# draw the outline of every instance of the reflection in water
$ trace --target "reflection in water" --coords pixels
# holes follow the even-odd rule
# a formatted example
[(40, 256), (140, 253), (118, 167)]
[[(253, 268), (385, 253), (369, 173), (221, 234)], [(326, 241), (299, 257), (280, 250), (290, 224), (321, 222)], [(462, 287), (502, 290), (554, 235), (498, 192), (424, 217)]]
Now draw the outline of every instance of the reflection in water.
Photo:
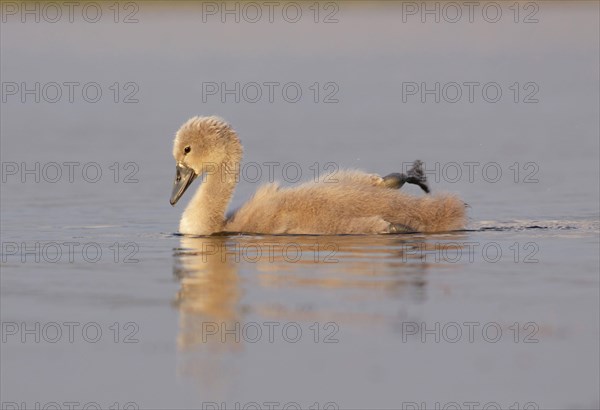
[(180, 335), (178, 345), (183, 348), (201, 342), (202, 324), (206, 321), (229, 323), (239, 321), (237, 309), (241, 297), (240, 280), (237, 269), (235, 264), (219, 254), (219, 249), (227, 249), (227, 237), (221, 236), (212, 237), (181, 237), (181, 247), (176, 254), (177, 262), (174, 269), (174, 274), (179, 278), (181, 286), (176, 299), (181, 315)]
[[(391, 301), (407, 298), (418, 303), (426, 297), (426, 273), (431, 264), (442, 265), (461, 251), (460, 234), (431, 236), (411, 235), (348, 236), (233, 236), (181, 237), (181, 247), (175, 251), (174, 273), (181, 283), (176, 302), (180, 312), (180, 326), (178, 343), (181, 350), (188, 350), (193, 347), (208, 345), (214, 348), (238, 348), (244, 340), (236, 341), (235, 337), (227, 337), (224, 344), (220, 337), (207, 338), (207, 334), (215, 331), (215, 326), (231, 329), (244, 325), (248, 315), (267, 321), (323, 322), (334, 321), (356, 325), (391, 320), (386, 314), (356, 308), (374, 298), (386, 297)], [(320, 306), (298, 306), (291, 301), (285, 301), (278, 298), (271, 300), (254, 297), (251, 305), (243, 303), (244, 289), (257, 288), (277, 294), (277, 288), (285, 288), (287, 294), (295, 290), (309, 290), (314, 297), (308, 299), (314, 301), (347, 298), (346, 303), (324, 303)]]

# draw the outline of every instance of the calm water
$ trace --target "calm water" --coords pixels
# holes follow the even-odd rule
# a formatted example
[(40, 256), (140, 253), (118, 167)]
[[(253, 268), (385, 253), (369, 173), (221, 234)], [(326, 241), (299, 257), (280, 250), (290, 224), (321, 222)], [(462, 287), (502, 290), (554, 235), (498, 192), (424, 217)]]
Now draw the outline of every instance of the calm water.
[[(599, 10), (597, 2), (501, 3), (499, 16), (487, 2), (478, 3), (470, 23), (468, 9), (439, 3), (440, 22), (422, 12), (420, 3), (299, 3), (280, 3), (269, 16), (268, 6), (259, 2), (261, 16), (250, 5), (226, 6), (240, 13), (222, 15), (223, 3), (198, 4), (122, 3), (98, 3), (101, 10), (76, 6), (70, 23), (68, 6), (58, 2), (62, 14), (38, 4), (41, 22), (21, 13), (22, 4), (2, 5), (1, 46), (1, 232), (1, 408), (314, 408), (428, 408), (595, 409), (599, 407), (599, 172)], [(242, 177), (231, 206), (235, 208), (272, 177), (288, 186), (340, 168), (358, 168), (382, 174), (405, 170), (414, 159), (424, 160), (432, 190), (456, 192), (470, 204), (468, 230), (440, 235), (332, 236), (220, 236), (201, 238), (177, 236), (178, 220), (190, 193), (173, 209), (168, 202), (174, 170), (171, 148), (173, 134), (183, 121), (196, 114), (219, 114), (234, 124), (246, 149)]]

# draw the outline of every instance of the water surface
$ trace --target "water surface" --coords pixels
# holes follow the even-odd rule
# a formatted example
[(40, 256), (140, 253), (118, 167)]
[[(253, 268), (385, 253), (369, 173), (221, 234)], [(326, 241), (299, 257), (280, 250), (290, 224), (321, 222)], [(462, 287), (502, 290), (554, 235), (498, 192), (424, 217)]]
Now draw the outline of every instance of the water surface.
[[(524, 24), (525, 2), (517, 23), (506, 3), (501, 21), (421, 22), (419, 15), (403, 18), (402, 3), (341, 3), (335, 22), (324, 24), (325, 2), (317, 24), (308, 3), (301, 3), (305, 17), (293, 24), (282, 19), (222, 23), (219, 17), (203, 16), (201, 5), (140, 3), (133, 23), (116, 22), (108, 3), (100, 3), (105, 16), (95, 24), (81, 19), (37, 23), (9, 15), (0, 29), (2, 83), (98, 83), (104, 94), (93, 104), (77, 94), (72, 102), (7, 95), (1, 106), (2, 214), (1, 314), (1, 390), (4, 409), (17, 402), (30, 409), (50, 403), (96, 403), (103, 408), (239, 408), (265, 408), (436, 408), (467, 408), (472, 401), (482, 408), (594, 409), (599, 407), (599, 155), (598, 4), (594, 2), (536, 2), (538, 22)], [(467, 230), (435, 235), (335, 236), (250, 236), (189, 237), (176, 235), (178, 220), (190, 192), (173, 208), (167, 203), (175, 168), (171, 155), (172, 136), (183, 121), (195, 114), (218, 114), (231, 121), (245, 146), (245, 172), (230, 207), (237, 207), (270, 177), (266, 163), (275, 163), (273, 177), (288, 186), (297, 183), (286, 164), (300, 167), (302, 182), (330, 169), (357, 168), (381, 174), (405, 170), (415, 158), (425, 161), (432, 190), (457, 192), (470, 206)], [(482, 97), (453, 103), (403, 94), (403, 83), (436, 84), (454, 83), (497, 83), (504, 94), (493, 104)], [(280, 97), (251, 102), (202, 93), (208, 82), (235, 88), (235, 83), (298, 83), (304, 95), (294, 104)], [(77, 162), (71, 183), (66, 162)], [(133, 89), (138, 102), (123, 102)], [(536, 86), (535, 102), (523, 102)], [(323, 102), (333, 89), (337, 102)], [(52, 162), (58, 164), (63, 175), (55, 177)], [(121, 91), (115, 104), (113, 83)], [(521, 90), (515, 103), (514, 84)], [(413, 186), (402, 188), (421, 196)], [(315, 103), (314, 83), (320, 91)]]

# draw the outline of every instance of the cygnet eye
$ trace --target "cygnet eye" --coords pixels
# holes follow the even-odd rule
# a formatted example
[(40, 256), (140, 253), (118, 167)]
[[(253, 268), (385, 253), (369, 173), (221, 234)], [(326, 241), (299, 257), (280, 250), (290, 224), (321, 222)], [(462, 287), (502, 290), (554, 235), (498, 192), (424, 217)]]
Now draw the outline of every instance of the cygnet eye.
[(186, 154), (190, 152), (191, 151), (191, 147), (190, 146), (186, 146), (184, 149), (184, 154)]

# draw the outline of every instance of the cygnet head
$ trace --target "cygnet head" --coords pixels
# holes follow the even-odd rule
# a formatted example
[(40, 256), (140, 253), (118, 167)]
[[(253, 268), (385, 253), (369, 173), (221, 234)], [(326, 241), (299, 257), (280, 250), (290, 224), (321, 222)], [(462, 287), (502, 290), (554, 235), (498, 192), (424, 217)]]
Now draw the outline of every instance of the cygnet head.
[(173, 147), (173, 155), (176, 161), (176, 175), (170, 202), (174, 206), (196, 177), (200, 176), (209, 170), (214, 173), (220, 165), (240, 161), (242, 153), (242, 149), (235, 131), (221, 118), (214, 116), (207, 117), (193, 117), (183, 124), (176, 134)]

